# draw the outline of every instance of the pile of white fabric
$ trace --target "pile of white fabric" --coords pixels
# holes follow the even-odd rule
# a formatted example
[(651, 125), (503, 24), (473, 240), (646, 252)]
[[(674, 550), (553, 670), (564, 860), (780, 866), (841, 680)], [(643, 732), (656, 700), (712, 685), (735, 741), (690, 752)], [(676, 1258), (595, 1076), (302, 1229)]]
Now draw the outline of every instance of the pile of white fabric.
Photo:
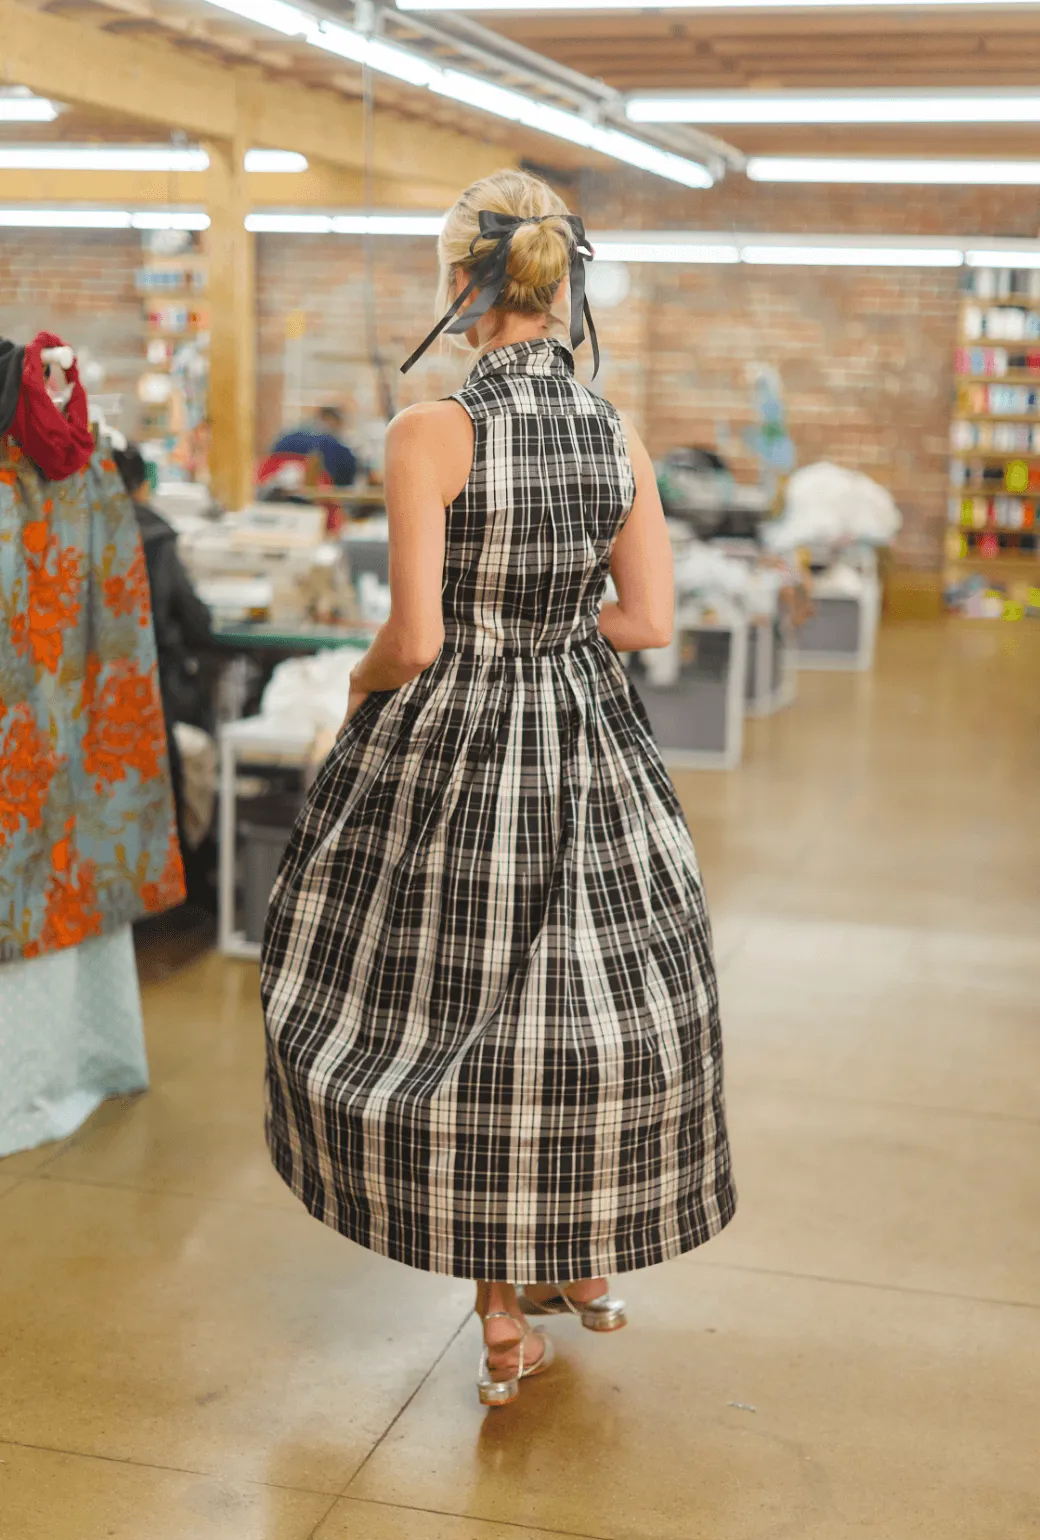
[(681, 598), (697, 596), (706, 597), (720, 596), (743, 602), (749, 598), (752, 586), (751, 569), (747, 563), (728, 557), (705, 543), (692, 541), (676, 554), (674, 566), (676, 595)]
[(801, 546), (838, 545), (860, 543), (877, 546), (889, 543), (901, 526), (901, 513), (888, 491), (866, 475), (824, 461), (807, 466), (793, 473), (787, 485), (785, 510), (780, 520), (762, 525), (762, 539), (770, 550), (787, 551)]
[(327, 649), (307, 657), (292, 658), (276, 666), (262, 697), (260, 711), (261, 716), (280, 728), (308, 732), (316, 739), (337, 731), (343, 721), (347, 708), (351, 671), (364, 656), (367, 648), (349, 645), (333, 649)]

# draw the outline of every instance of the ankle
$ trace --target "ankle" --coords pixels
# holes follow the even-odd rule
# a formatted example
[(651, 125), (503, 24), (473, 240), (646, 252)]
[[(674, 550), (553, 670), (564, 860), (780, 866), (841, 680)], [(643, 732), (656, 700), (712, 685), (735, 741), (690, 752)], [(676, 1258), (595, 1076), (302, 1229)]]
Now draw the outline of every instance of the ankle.
[(512, 1284), (489, 1282), (479, 1286), (484, 1291), (482, 1297), (478, 1288), (478, 1309), (482, 1315), (505, 1314), (521, 1317), (515, 1288)]

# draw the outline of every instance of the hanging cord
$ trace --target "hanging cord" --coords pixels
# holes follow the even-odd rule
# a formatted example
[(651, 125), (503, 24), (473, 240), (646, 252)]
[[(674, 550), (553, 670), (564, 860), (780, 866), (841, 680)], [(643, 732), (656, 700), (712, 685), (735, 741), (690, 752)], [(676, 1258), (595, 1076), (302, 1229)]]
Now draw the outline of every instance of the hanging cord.
[[(362, 237), (363, 253), (363, 286), (367, 353), (376, 377), (380, 408), (388, 424), (395, 415), (395, 401), (388, 368), (380, 353), (376, 309), (374, 236), (367, 229)], [(363, 103), (363, 203), (366, 216), (370, 216), (374, 211), (374, 99), (371, 69), (366, 62), (362, 67)]]

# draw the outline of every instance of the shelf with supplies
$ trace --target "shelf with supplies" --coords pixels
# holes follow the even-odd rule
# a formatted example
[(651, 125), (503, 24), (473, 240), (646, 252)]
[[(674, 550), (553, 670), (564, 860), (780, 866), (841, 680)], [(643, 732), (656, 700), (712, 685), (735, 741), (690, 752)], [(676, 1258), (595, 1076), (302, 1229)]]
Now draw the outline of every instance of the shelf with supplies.
[(955, 389), (950, 434), (950, 488), (945, 545), (944, 594), (948, 612), (972, 620), (1021, 621), (1040, 616), (1040, 269), (976, 269), (965, 272), (953, 364)]
[(1040, 451), (1006, 450), (999, 450), (972, 448), (954, 448), (950, 450), (951, 458), (958, 460), (968, 459), (979, 460), (991, 460), (995, 462), (1011, 462), (1018, 460), (1040, 464)]
[(984, 374), (976, 374), (956, 372), (955, 379), (957, 383), (989, 385), (1006, 383), (1011, 384), (1026, 384), (1035, 383), (1040, 387), (1040, 366), (1035, 369), (1008, 369), (1002, 373)]
[(156, 465), (161, 480), (204, 481), (208, 478), (207, 411), (209, 322), (208, 289), (208, 257), (203, 237), (182, 231), (150, 231), (143, 234), (142, 264), (135, 273), (135, 284), (141, 301), (144, 353), (137, 389), (140, 406), (139, 432), (145, 457)]
[(955, 415), (955, 420), (972, 423), (1001, 423), (1034, 425), (1040, 428), (1040, 411), (1028, 414), (1022, 413), (1002, 413), (990, 411), (983, 412), (963, 412)]

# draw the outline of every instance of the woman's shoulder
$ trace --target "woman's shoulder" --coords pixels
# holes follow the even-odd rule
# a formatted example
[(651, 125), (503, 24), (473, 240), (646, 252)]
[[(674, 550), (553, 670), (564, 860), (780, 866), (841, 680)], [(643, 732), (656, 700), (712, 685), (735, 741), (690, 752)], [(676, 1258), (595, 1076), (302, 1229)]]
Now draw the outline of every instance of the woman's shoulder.
[(472, 420), (461, 405), (452, 400), (418, 404), (405, 409), (393, 419), (387, 430), (386, 459), (388, 479), (393, 473), (393, 467), (404, 468), (422, 464), (441, 486), (446, 506), (451, 502), (465, 483), (471, 469), (474, 450), (474, 430)]
[(459, 437), (460, 442), (472, 439), (471, 421), (463, 406), (454, 399), (418, 403), (404, 409), (393, 418), (387, 430), (388, 442), (401, 447), (417, 445), (427, 441), (442, 441), (444, 435)]

